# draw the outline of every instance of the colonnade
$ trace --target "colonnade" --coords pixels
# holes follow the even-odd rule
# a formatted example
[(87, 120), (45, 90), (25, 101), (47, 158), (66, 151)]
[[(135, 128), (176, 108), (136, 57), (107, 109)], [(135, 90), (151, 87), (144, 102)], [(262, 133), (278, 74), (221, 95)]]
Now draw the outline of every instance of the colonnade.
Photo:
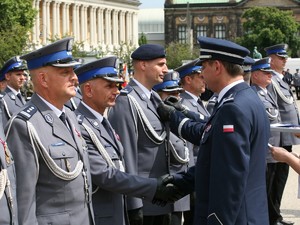
[(73, 0), (64, 0), (63, 2), (59, 0), (33, 0), (33, 7), (38, 10), (31, 36), (32, 43), (37, 46), (41, 46), (49, 43), (49, 39), (60, 38), (64, 36), (73, 36), (75, 41), (83, 43), (85, 51), (89, 51), (100, 46), (103, 48), (117, 46), (123, 43), (125, 43), (138, 46), (138, 19), (137, 15), (138, 11), (138, 6), (134, 7), (131, 5), (130, 7), (125, 4), (117, 3), (110, 1), (95, 1)]

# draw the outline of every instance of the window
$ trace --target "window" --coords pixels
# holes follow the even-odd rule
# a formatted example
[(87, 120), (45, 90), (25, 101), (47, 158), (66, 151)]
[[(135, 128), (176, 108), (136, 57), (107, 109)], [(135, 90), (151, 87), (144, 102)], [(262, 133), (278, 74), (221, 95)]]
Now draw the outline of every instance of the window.
[(207, 26), (205, 25), (199, 25), (196, 27), (197, 37), (202, 36), (206, 37), (207, 35)]
[(188, 43), (187, 42), (187, 31), (186, 26), (178, 26), (178, 42), (182, 44)]
[(224, 39), (226, 38), (226, 34), (225, 25), (215, 25), (215, 38)]

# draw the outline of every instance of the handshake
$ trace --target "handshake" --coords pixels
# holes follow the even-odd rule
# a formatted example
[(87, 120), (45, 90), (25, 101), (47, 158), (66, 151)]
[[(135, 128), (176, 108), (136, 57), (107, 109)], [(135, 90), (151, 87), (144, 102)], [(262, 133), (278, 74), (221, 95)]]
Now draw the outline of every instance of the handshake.
[(159, 103), (158, 108), (157, 106), (157, 111), (162, 121), (169, 121), (170, 119), (171, 114), (175, 111), (179, 111), (185, 115), (188, 113), (188, 109), (180, 103), (179, 99), (174, 96), (168, 96), (164, 101), (164, 102)]
[(178, 187), (173, 184), (174, 180), (174, 177), (171, 175), (163, 175), (157, 179), (157, 187), (152, 203), (163, 207), (164, 206), (168, 203), (173, 203), (178, 200), (185, 196), (188, 193), (185, 193), (178, 188)]

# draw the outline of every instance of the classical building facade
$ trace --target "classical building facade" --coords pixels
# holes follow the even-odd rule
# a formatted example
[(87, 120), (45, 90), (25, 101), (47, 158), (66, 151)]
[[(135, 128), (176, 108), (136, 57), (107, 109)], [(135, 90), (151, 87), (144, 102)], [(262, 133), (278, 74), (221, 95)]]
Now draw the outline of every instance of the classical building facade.
[(137, 0), (67, 0), (33, 0), (33, 6), (38, 12), (31, 35), (31, 42), (34, 47), (39, 47), (49, 43), (51, 39), (60, 38), (66, 36), (73, 36), (75, 41), (78, 42), (83, 43), (84, 50), (91, 51), (95, 48), (110, 48), (117, 47), (122, 43), (131, 44), (129, 45), (138, 46), (138, 20), (137, 18), (140, 2)]
[(247, 9), (255, 6), (276, 7), (282, 10), (292, 10), (297, 21), (300, 22), (300, 0), (200, 0), (165, 0), (165, 44), (168, 44), (172, 42), (187, 43), (197, 44), (197, 37), (202, 36), (212, 37), (232, 40), (243, 35), (242, 26), (242, 14)]

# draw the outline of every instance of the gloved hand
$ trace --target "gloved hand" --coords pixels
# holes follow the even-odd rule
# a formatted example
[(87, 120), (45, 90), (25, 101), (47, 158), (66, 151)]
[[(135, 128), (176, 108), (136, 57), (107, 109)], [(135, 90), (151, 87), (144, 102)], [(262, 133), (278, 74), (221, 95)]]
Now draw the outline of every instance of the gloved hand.
[(157, 108), (157, 111), (159, 115), (161, 120), (164, 122), (170, 121), (170, 116), (172, 112), (176, 111), (176, 109), (172, 106), (166, 104), (162, 102), (160, 102)]
[(158, 204), (156, 205), (164, 206), (168, 203), (173, 203), (184, 196), (185, 194), (177, 187), (173, 184), (171, 183), (174, 181), (174, 177), (171, 175), (166, 175), (159, 177), (157, 180), (157, 188), (156, 192), (152, 201), (153, 204)]
[(174, 96), (168, 96), (164, 101), (164, 103), (170, 106), (172, 106), (177, 110), (181, 112), (186, 115), (186, 114), (188, 111), (188, 109), (182, 105), (178, 98)]
[(143, 225), (143, 210), (142, 208), (138, 208), (136, 209), (128, 210), (127, 212), (130, 224), (131, 225)]

